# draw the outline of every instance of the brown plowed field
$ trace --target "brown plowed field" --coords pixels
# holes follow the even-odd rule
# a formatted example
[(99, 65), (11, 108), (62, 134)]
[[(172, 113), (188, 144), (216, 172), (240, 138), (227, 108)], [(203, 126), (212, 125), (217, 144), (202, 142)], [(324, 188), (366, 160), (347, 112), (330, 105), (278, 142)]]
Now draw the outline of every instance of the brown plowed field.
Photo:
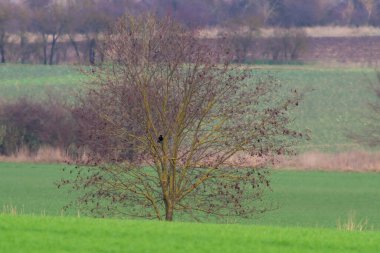
[[(326, 37), (310, 38), (307, 52), (302, 55), (299, 59), (308, 62), (326, 62), (349, 63), (376, 66), (380, 64), (380, 36), (370, 36), (366, 37)], [(252, 56), (256, 59), (261, 59), (266, 58), (264, 55), (267, 39), (261, 39), (256, 42), (256, 49)]]
[(362, 63), (372, 65), (377, 65), (380, 61), (380, 36), (376, 36), (372, 37), (356, 37), (316, 38), (311, 38), (308, 51), (302, 58), (308, 61), (335, 61), (345, 63)]

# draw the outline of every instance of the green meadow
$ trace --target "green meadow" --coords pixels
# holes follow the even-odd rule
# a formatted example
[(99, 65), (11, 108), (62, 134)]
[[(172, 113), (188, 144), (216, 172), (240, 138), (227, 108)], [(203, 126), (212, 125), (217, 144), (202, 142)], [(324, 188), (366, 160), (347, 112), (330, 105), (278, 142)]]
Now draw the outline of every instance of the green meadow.
[(304, 100), (300, 105), (292, 114), (294, 120), (293, 125), (300, 130), (305, 130), (310, 133), (311, 140), (303, 143), (298, 146), (300, 151), (311, 151), (333, 152), (351, 150), (363, 149), (347, 137), (347, 133), (358, 131), (367, 123), (363, 116), (367, 114), (367, 106), (369, 101), (375, 97), (369, 89), (370, 83), (376, 82), (376, 73), (373, 69), (357, 68), (327, 68), (315, 66), (281, 66), (277, 67), (264, 67), (254, 71), (259, 75), (268, 74), (274, 76), (280, 80), (285, 90), (297, 89), (305, 92)]
[(175, 253), (180, 252), (188, 253), (199, 252), (231, 252), (248, 253), (255, 252), (268, 253), (272, 252), (295, 253), (301, 252), (342, 253), (358, 252), (375, 253), (379, 252), (380, 233), (372, 232), (347, 232), (331, 229), (309, 228), (287, 228), (260, 226), (226, 225), (183, 223), (170, 223), (146, 221), (108, 220), (80, 218), (70, 218), (34, 217), (30, 216), (14, 217), (0, 215), (0, 252), (26, 252), (30, 253), (71, 252), (157, 252)]
[(27, 97), (35, 99), (40, 99), (45, 98), (48, 93), (56, 94), (57, 93), (70, 95), (73, 90), (78, 87), (83, 79), (78, 67), (72, 66), (56, 66), (34, 65), (11, 64), (8, 64), (0, 66), (0, 99), (7, 100), (12, 100), (21, 97)]
[[(322, 227), (337, 228), (337, 221), (345, 222), (350, 214), (355, 214), (357, 223), (367, 221), (367, 229), (373, 229), (380, 230), (380, 187), (380, 174), (372, 173), (354, 173), (332, 172), (274, 171), (272, 177), (272, 190), (267, 193), (266, 198), (267, 206), (272, 205), (272, 210), (251, 219), (232, 219), (224, 220), (220, 222), (291, 227)], [(53, 184), (66, 175), (62, 170), (66, 165), (46, 165), (28, 164), (0, 163), (0, 208), (6, 209), (15, 209), (18, 214), (28, 215), (69, 216), (78, 216), (78, 210), (72, 209), (67, 212), (62, 212), (62, 207), (76, 196), (59, 189)]]

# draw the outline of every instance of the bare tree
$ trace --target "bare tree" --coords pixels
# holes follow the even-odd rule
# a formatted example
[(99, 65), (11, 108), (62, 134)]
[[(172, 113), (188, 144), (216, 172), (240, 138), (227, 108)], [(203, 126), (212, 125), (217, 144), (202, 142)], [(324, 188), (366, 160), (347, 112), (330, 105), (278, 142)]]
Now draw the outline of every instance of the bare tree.
[[(54, 62), (55, 51), (58, 39), (62, 36), (63, 33), (68, 20), (67, 19), (67, 11), (66, 6), (62, 3), (50, 0), (41, 1), (40, 5), (32, 5), (34, 7), (32, 20), (33, 26), (35, 31), (41, 34), (43, 51), (43, 63), (45, 64), (49, 63), (51, 66)], [(48, 49), (50, 43), (50, 54), (48, 54)], [(37, 3), (31, 2), (35, 4)]]
[(291, 29), (275, 29), (273, 37), (268, 39), (266, 46), (266, 54), (270, 55), (274, 61), (280, 61), (297, 60), (300, 56), (306, 52), (308, 47), (309, 41), (307, 34), (304, 30), (296, 28)]
[(263, 24), (267, 24), (270, 19), (275, 15), (277, 6), (279, 1), (277, 0), (269, 1), (271, 0), (261, 0), (257, 2), (257, 6), (258, 12), (259, 14), (260, 12), (263, 23)]
[(230, 36), (232, 44), (234, 46), (235, 52), (236, 61), (240, 63), (246, 62), (250, 53), (254, 50), (255, 42), (260, 35), (260, 28), (267, 24), (270, 19), (274, 15), (278, 1), (260, 0), (252, 0), (248, 1), (243, 1), (243, 3), (236, 1), (232, 1), (232, 6), (239, 6), (238, 10), (240, 14), (236, 17), (232, 17), (226, 24), (230, 29)]
[(85, 60), (91, 64), (95, 64), (96, 56), (96, 50), (99, 39), (99, 37), (103, 31), (104, 33), (113, 21), (111, 16), (97, 1), (93, 0), (87, 0), (83, 1), (79, 1), (77, 4), (76, 16), (77, 26), (76, 32), (84, 36), (86, 40), (86, 53)]
[(342, 12), (342, 20), (344, 23), (344, 25), (348, 25), (351, 24), (352, 20), (355, 10), (355, 6), (352, 0), (347, 0), (349, 1), (346, 1), (344, 8)]
[(177, 212), (197, 219), (203, 214), (221, 217), (234, 215), (246, 217), (266, 209), (258, 203), (269, 183), (268, 170), (264, 169), (275, 155), (292, 153), (292, 143), (303, 135), (288, 128), (289, 118), (287, 111), (298, 105), (301, 94), (294, 90), (289, 94), (280, 89), (280, 84), (272, 78), (255, 78), (250, 71), (230, 64), (231, 50), (220, 45), (208, 45), (200, 41), (196, 35), (175, 22), (170, 18), (158, 19), (150, 14), (134, 18), (130, 17), (121, 19), (110, 33), (105, 36), (105, 64), (92, 69), (89, 73), (92, 77), (87, 95), (75, 113), (83, 129), (83, 144), (87, 147), (89, 159), (83, 170), (78, 170), (75, 178), (63, 179), (62, 183), (70, 185), (83, 192), (78, 201), (88, 207), (92, 214), (100, 216), (115, 215), (143, 216), (171, 221)]
[(11, 26), (11, 30), (14, 35), (18, 35), (19, 39), (19, 42), (12, 42), (20, 45), (15, 46), (13, 50), (14, 58), (18, 61), (22, 63), (26, 62), (32, 50), (32, 48), (30, 44), (30, 40), (28, 34), (27, 34), (30, 28), (30, 13), (28, 9), (25, 5), (18, 3), (20, 4), (14, 4), (13, 7)]
[(367, 25), (368, 25), (371, 19), (372, 15), (375, 10), (376, 6), (376, 4), (375, 0), (360, 0), (360, 2), (364, 7), (367, 13)]
[(0, 1), (0, 53), (1, 57), (0, 60), (1, 64), (6, 62), (5, 52), (5, 48), (8, 38), (8, 34), (9, 26), (11, 18), (11, 5), (10, 1)]

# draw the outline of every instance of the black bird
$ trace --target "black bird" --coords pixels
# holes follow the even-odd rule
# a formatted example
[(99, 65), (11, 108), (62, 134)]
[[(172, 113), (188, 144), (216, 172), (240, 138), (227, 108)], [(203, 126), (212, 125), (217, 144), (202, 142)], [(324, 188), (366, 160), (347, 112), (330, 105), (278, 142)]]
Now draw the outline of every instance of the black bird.
[(162, 135), (160, 135), (158, 139), (158, 143), (162, 143), (164, 139)]

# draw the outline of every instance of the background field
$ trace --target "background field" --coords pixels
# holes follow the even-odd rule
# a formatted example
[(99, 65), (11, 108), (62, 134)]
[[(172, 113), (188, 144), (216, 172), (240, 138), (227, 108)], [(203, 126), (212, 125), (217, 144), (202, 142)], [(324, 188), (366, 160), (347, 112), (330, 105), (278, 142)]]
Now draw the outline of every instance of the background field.
[[(290, 171), (274, 171), (272, 179), (272, 185), (273, 191), (267, 193), (266, 200), (267, 204), (273, 204), (276, 208), (272, 211), (248, 220), (244, 219), (227, 219), (220, 222), (281, 226), (324, 227), (336, 228), (339, 219), (343, 222), (347, 220), (348, 216), (353, 211), (356, 215), (356, 223), (368, 219), (368, 228), (380, 230), (380, 187), (380, 174), (370, 173), (309, 172)], [(73, 209), (66, 213), (61, 212), (62, 207), (75, 197), (57, 188), (53, 183), (65, 175), (61, 170), (66, 165), (49, 165), (0, 163), (0, 207), (16, 208), (18, 214), (53, 215), (77, 215), (77, 211)]]
[(79, 84), (83, 77), (77, 67), (73, 66), (59, 66), (37, 65), (32, 65), (18, 64), (20, 65), (9, 64), (0, 66), (0, 99), (7, 100), (11, 100), (19, 97), (26, 96), (38, 99), (46, 98), (47, 93), (53, 92), (54, 94), (62, 92), (65, 94), (71, 95), (72, 90), (79, 86)]
[[(367, 68), (323, 68), (318, 66), (308, 65), (303, 66), (262, 66), (253, 68), (253, 73), (258, 76), (273, 75), (281, 81), (285, 90), (296, 89), (308, 91), (302, 104), (293, 114), (295, 128), (302, 130), (310, 130), (312, 141), (299, 144), (299, 151), (306, 151), (314, 150), (331, 152), (364, 149), (345, 137), (348, 131), (359, 131), (366, 123), (363, 117), (367, 111), (366, 105), (373, 95), (368, 88), (369, 82), (375, 81), (375, 71)], [(39, 100), (45, 98), (48, 93), (56, 94), (69, 97), (73, 96), (73, 91), (81, 86), (83, 77), (76, 67), (60, 66), (20, 65), (5, 65), (0, 68), (0, 99), (7, 100), (23, 96), (28, 96)]]
[(264, 253), (275, 252), (289, 252), (293, 253), (302, 252), (344, 253), (355, 252), (377, 253), (379, 249), (380, 234), (373, 232), (347, 232), (325, 229), (287, 228), (252, 226), (232, 225), (195, 224), (187, 223), (167, 223), (140, 221), (101, 220), (97, 219), (17, 217), (0, 216), (0, 252), (36, 252), (40, 253), (51, 252), (162, 252), (170, 253), (175, 252), (260, 252)]
[(285, 89), (295, 89), (307, 91), (304, 100), (301, 104), (293, 113), (295, 127), (301, 130), (310, 130), (312, 140), (299, 145), (300, 151), (305, 151), (316, 150), (326, 152), (331, 152), (363, 149), (347, 137), (347, 133), (351, 131), (359, 131), (366, 122), (363, 117), (367, 112), (367, 104), (371, 99), (373, 95), (368, 88), (370, 82), (374, 82), (375, 78), (375, 71), (371, 69), (357, 68), (323, 68), (316, 66), (282, 66), (278, 67), (267, 67), (254, 71), (259, 74), (268, 74), (273, 75), (281, 81)]

